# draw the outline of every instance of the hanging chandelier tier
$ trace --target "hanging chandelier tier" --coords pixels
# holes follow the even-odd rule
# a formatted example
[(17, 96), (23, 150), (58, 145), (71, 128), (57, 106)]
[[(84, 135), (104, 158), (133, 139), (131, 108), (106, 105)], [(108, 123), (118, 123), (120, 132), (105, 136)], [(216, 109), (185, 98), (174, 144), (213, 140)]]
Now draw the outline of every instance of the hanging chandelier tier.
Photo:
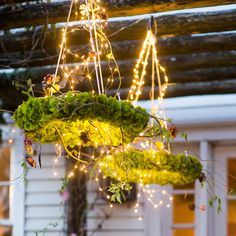
[(108, 176), (118, 181), (129, 182), (133, 182), (142, 184), (175, 185), (183, 185), (187, 184), (192, 183), (201, 176), (202, 170), (202, 166), (198, 158), (190, 155), (182, 154), (175, 155), (164, 151), (165, 150), (143, 150), (131, 148), (123, 152), (116, 153), (112, 155), (105, 156), (100, 160), (99, 165), (105, 176)]
[(130, 103), (123, 100), (119, 100), (114, 97), (107, 97), (105, 94), (95, 95), (85, 92), (81, 93), (69, 92), (63, 96), (54, 96), (35, 98), (31, 97), (16, 110), (14, 117), (17, 126), (25, 131), (26, 136), (37, 142), (44, 143), (62, 143), (72, 148), (78, 145), (85, 146), (117, 146), (131, 142), (136, 137), (146, 128), (149, 119), (149, 115), (146, 110), (140, 107), (135, 107)]

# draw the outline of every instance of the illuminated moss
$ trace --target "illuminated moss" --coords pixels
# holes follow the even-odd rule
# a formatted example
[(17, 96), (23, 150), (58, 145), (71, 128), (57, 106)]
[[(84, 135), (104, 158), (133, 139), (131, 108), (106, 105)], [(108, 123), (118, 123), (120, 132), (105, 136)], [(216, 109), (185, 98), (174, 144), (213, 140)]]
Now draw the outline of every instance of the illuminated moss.
[(153, 184), (166, 185), (170, 184), (175, 185), (183, 185), (188, 184), (194, 182), (198, 178), (199, 178), (202, 172), (202, 166), (198, 158), (190, 155), (180, 154), (176, 155), (172, 154), (162, 151), (138, 150), (132, 148), (127, 151), (114, 154), (103, 157), (99, 162), (100, 167), (105, 176), (111, 177), (119, 181), (128, 182), (133, 182), (147, 184)]
[[(147, 125), (149, 118), (149, 116), (145, 109), (138, 107), (134, 108), (132, 104), (126, 101), (118, 100), (113, 97), (108, 97), (104, 94), (95, 96), (87, 92), (81, 93), (76, 93), (68, 92), (65, 96), (57, 97), (52, 96), (48, 97), (35, 98), (31, 97), (21, 105), (17, 109), (13, 116), (17, 126), (25, 131), (26, 135), (38, 142), (43, 143), (65, 142), (66, 146), (73, 147), (79, 143), (80, 145), (87, 146), (107, 145), (116, 146), (130, 142), (141, 133)], [(60, 140), (62, 136), (64, 140)]]

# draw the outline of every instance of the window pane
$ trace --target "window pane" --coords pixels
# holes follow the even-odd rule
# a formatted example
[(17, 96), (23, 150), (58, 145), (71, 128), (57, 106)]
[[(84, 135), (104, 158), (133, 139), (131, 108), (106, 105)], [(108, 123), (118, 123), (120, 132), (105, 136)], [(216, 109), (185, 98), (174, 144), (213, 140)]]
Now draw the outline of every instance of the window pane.
[(194, 203), (194, 195), (186, 195), (188, 196), (182, 195), (175, 195), (173, 198), (173, 222), (174, 224), (189, 223), (194, 223), (194, 211), (191, 211), (188, 206)]
[(236, 234), (236, 200), (229, 200), (228, 203), (228, 236), (235, 236)]
[(194, 236), (194, 229), (173, 229), (172, 232), (172, 236)]
[(0, 236), (12, 236), (12, 227), (4, 226), (0, 226)]
[[(1, 186), (0, 189), (0, 219), (9, 219), (9, 187), (7, 186)], [(1, 233), (0, 235), (1, 236)]]
[(1, 168), (0, 175), (0, 181), (9, 181), (10, 177), (10, 148), (8, 147), (2, 147), (4, 148), (0, 148), (0, 164)]
[(228, 159), (228, 186), (230, 190), (234, 190), (232, 192), (232, 194), (236, 195), (236, 159)]

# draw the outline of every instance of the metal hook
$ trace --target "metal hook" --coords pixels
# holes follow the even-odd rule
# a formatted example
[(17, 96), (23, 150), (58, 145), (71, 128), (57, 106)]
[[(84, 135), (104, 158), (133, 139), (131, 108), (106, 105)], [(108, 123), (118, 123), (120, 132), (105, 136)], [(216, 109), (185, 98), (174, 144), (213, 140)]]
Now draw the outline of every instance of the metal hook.
[(155, 35), (156, 37), (157, 31), (157, 24), (154, 17), (153, 16), (152, 14), (148, 22), (148, 30), (151, 30), (154, 36)]

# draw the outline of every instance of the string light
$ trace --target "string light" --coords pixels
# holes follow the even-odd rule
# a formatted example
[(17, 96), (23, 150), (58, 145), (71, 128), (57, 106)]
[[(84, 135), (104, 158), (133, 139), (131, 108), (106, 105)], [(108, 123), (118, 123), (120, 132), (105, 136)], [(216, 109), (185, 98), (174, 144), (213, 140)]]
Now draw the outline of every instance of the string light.
[[(56, 78), (60, 68), (62, 74), (64, 78), (68, 82), (70, 90), (74, 90), (76, 88), (75, 84), (80, 83), (80, 81), (75, 80), (75, 75), (80, 71), (86, 72), (87, 76), (81, 75), (86, 78), (87, 78), (91, 87), (91, 91), (93, 94), (98, 93), (105, 93), (112, 85), (114, 81), (114, 76), (118, 77), (121, 82), (121, 78), (118, 66), (113, 55), (113, 53), (110, 42), (104, 33), (102, 29), (106, 26), (107, 20), (106, 10), (100, 6), (100, 1), (89, 0), (85, 0), (85, 4), (80, 4), (77, 0), (72, 0), (68, 16), (66, 25), (64, 29), (62, 29), (62, 38), (60, 46), (60, 51), (54, 79), (53, 85), (55, 85)], [(82, 55), (69, 48), (67, 37), (72, 33), (79, 30), (85, 30), (89, 32), (90, 39), (89, 41), (90, 45), (89, 54), (87, 55)], [(77, 9), (77, 5), (78, 3), (81, 15), (81, 19), (86, 22), (81, 26), (70, 24), (69, 23), (71, 17), (71, 13), (74, 8)], [(107, 60), (108, 58), (109, 63), (105, 63), (109, 68), (111, 74), (108, 78), (105, 85), (102, 70), (102, 59)], [(79, 61), (79, 65), (73, 66), (70, 65), (70, 68), (59, 65), (62, 64), (66, 64), (67, 56), (74, 57), (76, 61)], [(94, 76), (96, 79), (97, 87), (95, 91), (95, 89), (91, 81)], [(116, 66), (113, 69), (113, 63)], [(91, 71), (91, 66), (94, 68)], [(76, 10), (76, 16), (78, 13)]]
[[(62, 32), (62, 41), (60, 45), (60, 53), (55, 74), (55, 81), (59, 68), (64, 79), (68, 82), (70, 90), (74, 90), (78, 82), (80, 83), (84, 78), (91, 86), (91, 93), (96, 94), (104, 93), (110, 88), (111, 88), (114, 81), (114, 77), (118, 76), (121, 84), (121, 78), (118, 66), (114, 58), (110, 43), (106, 36), (102, 30), (107, 21), (102, 19), (101, 15), (105, 16), (105, 10), (99, 6), (99, 1), (85, 0), (85, 4), (80, 5), (80, 10), (82, 15), (81, 19), (86, 20), (86, 23), (81, 27), (90, 33), (90, 50), (88, 55), (83, 55), (75, 51), (68, 47), (68, 42), (67, 38), (69, 34), (79, 30), (78, 26), (76, 27), (66, 25)], [(145, 78), (147, 74), (147, 69), (149, 56), (151, 55), (154, 62), (158, 81), (159, 91), (158, 99), (159, 103), (157, 107), (151, 109), (156, 112), (160, 111), (164, 112), (163, 110), (159, 109), (166, 91), (168, 81), (168, 77), (166, 74), (165, 68), (160, 65), (157, 58), (156, 39), (151, 30), (148, 30), (137, 62), (133, 71), (133, 83), (130, 89), (128, 97), (128, 101), (136, 102), (142, 93), (142, 90), (145, 83)], [(163, 204), (162, 200), (158, 202), (154, 202), (156, 191), (148, 186), (143, 185), (143, 178), (151, 177), (151, 174), (143, 173), (145, 174), (139, 173), (140, 191), (137, 196), (137, 202), (134, 211), (138, 214), (140, 205), (138, 202), (143, 194), (155, 209)], [(86, 174), (88, 171), (87, 166), (76, 163), (68, 174), (66, 178), (74, 178), (76, 171), (79, 171)], [(108, 62), (108, 70), (111, 73), (107, 80), (105, 85), (102, 72), (102, 65), (101, 61), (104, 57)], [(61, 146), (57, 144), (55, 148), (57, 156), (54, 160), (54, 164), (56, 164), (61, 155)], [(74, 57), (78, 62), (76, 66), (66, 65), (66, 62), (69, 57)], [(141, 143), (142, 148), (151, 148), (154, 156), (155, 152), (152, 146), (152, 142), (146, 141)], [(168, 208), (172, 199), (167, 193), (162, 191), (162, 196), (167, 196), (169, 202), (165, 202), (165, 204)], [(103, 188), (99, 186), (98, 188), (99, 192), (104, 194), (107, 200), (111, 200), (110, 196), (104, 192)], [(111, 157), (104, 148), (100, 150), (100, 155), (107, 154), (107, 158)], [(78, 81), (75, 75), (79, 74), (83, 71), (81, 81)], [(93, 79), (96, 79), (97, 88), (93, 88)], [(94, 154), (88, 157), (92, 162), (95, 158)], [(161, 83), (160, 72), (163, 76), (164, 80), (164, 84)], [(94, 180), (99, 185), (99, 178), (96, 176)], [(77, 0), (72, 0), (71, 10), (74, 3), (77, 4)], [(101, 168), (97, 169), (98, 174), (101, 173)], [(118, 176), (115, 171), (112, 176)], [(139, 215), (138, 220), (144, 220)], [(70, 12), (68, 16), (68, 23), (70, 19)], [(113, 204), (109, 204), (110, 208), (113, 208)], [(54, 171), (54, 175), (56, 176), (58, 172)], [(80, 159), (80, 154), (75, 158)], [(78, 147), (80, 147), (82, 143), (78, 143)], [(97, 131), (96, 126), (94, 131)], [(118, 150), (115, 151), (117, 154)]]
[[(145, 82), (144, 78), (147, 73), (148, 58), (151, 52), (153, 63), (154, 63), (157, 76), (159, 90), (159, 94), (157, 100), (162, 101), (166, 91), (169, 80), (164, 67), (160, 65), (157, 56), (156, 42), (156, 38), (152, 31), (148, 30), (144, 41), (142, 47), (139, 57), (134, 67), (133, 72), (133, 82), (129, 91), (128, 98), (127, 100), (130, 101), (137, 102), (139, 98), (139, 97), (142, 93), (143, 86)], [(160, 71), (162, 72), (164, 79), (164, 84), (162, 84), (161, 79)], [(141, 70), (141, 75), (140, 73)]]
[[(134, 213), (137, 214), (142, 212), (142, 210), (140, 208), (141, 204), (140, 203), (141, 199), (141, 195), (143, 195), (143, 198), (148, 200), (147, 201), (153, 206), (153, 208), (157, 209), (162, 206), (164, 206), (168, 208), (171, 206), (171, 201), (172, 203), (173, 197), (165, 190), (159, 190), (153, 189), (148, 185), (139, 184), (138, 192), (137, 196), (137, 200), (135, 204), (134, 205)], [(142, 220), (142, 217), (140, 216), (136, 218), (140, 221)], [(156, 203), (155, 199), (159, 199), (161, 198), (163, 200), (158, 200)], [(155, 193), (155, 197), (154, 195)]]

